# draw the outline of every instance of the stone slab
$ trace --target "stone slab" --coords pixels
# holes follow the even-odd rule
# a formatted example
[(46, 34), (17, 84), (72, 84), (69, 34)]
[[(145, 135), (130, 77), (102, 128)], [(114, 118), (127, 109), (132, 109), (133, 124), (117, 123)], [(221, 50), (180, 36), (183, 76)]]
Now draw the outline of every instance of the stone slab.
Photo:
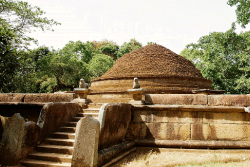
[(0, 93), (0, 102), (24, 102), (24, 100), (25, 94), (20, 94), (6, 93)]
[(208, 95), (208, 105), (211, 106), (250, 106), (250, 95)]
[(191, 127), (191, 139), (194, 140), (216, 140), (235, 141), (250, 141), (250, 127), (249, 125), (231, 124), (211, 124), (207, 123), (209, 124), (192, 124)]
[[(153, 140), (143, 139), (141, 140), (136, 140), (136, 144), (137, 146), (150, 147), (172, 148), (176, 147), (177, 148), (193, 148), (191, 149), (200, 148), (198, 149), (202, 148), (206, 149), (210, 148), (215, 149), (222, 149), (227, 148), (236, 149), (234, 148), (241, 149), (249, 149), (250, 147), (250, 142), (248, 141), (218, 141), (214, 140), (210, 141), (196, 140), (189, 140), (185, 141), (179, 140)], [(245, 153), (245, 151), (243, 150), (236, 150), (238, 151), (236, 152), (241, 151), (241, 153)]]
[(134, 146), (134, 144), (136, 143), (127, 141), (116, 145), (114, 145), (106, 149), (100, 150), (98, 153), (98, 166), (103, 166), (105, 163), (105, 166), (109, 166), (106, 163), (110, 162), (114, 157), (118, 157), (116, 156), (121, 154), (120, 153), (125, 151), (129, 149)]
[(0, 151), (0, 164), (7, 165), (15, 165), (20, 161), (21, 157), (21, 148), (23, 140), (24, 134), (25, 122), (23, 117), (18, 113), (16, 113), (10, 118), (9, 118), (4, 127), (4, 132), (2, 137), (2, 141)]
[(71, 93), (60, 93), (56, 94), (52, 93), (42, 93), (40, 94), (25, 94), (24, 101), (25, 102), (32, 103), (41, 102), (41, 103), (48, 102), (46, 103), (51, 102), (71, 102), (73, 99), (73, 94)]
[(234, 112), (224, 113), (220, 112), (222, 113), (207, 112), (203, 112), (203, 123), (223, 124), (249, 124), (250, 120), (250, 114), (248, 113), (238, 113)]
[(25, 123), (24, 137), (23, 138), (22, 147), (21, 158), (25, 158), (28, 154), (29, 153), (36, 147), (39, 141), (40, 128), (35, 122), (29, 122), (31, 121)]
[(207, 105), (207, 95), (195, 94), (146, 94), (145, 97), (145, 102), (151, 104), (157, 104), (174, 105)]
[(98, 119), (100, 123), (100, 129), (101, 127), (100, 133), (99, 146), (99, 150), (110, 147), (110, 146), (121, 143), (124, 139), (127, 132), (128, 127), (131, 120), (131, 106), (130, 104), (118, 103), (112, 103), (108, 104), (104, 104), (101, 108), (99, 112), (99, 116)]
[(135, 122), (147, 122), (170, 123), (191, 123), (195, 122), (198, 123), (198, 122), (202, 123), (203, 113), (204, 112), (186, 112), (180, 111), (162, 110), (164, 111), (151, 110), (137, 109), (139, 110), (133, 109), (133, 117), (132, 121)]
[(96, 167), (98, 162), (98, 145), (100, 129), (100, 123), (96, 120), (93, 118), (89, 116), (88, 116), (78, 121), (76, 129), (76, 135), (75, 140), (74, 149), (72, 157), (72, 162), (71, 166), (74, 167), (78, 167), (82, 166), (87, 167)]

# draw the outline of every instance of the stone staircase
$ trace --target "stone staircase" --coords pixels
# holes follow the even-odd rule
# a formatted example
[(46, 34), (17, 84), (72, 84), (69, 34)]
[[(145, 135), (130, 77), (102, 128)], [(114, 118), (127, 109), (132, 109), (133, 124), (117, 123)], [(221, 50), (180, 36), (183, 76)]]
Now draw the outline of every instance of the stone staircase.
[(72, 158), (74, 142), (75, 142), (75, 132), (77, 123), (79, 120), (87, 115), (92, 115), (92, 117), (98, 119), (99, 111), (99, 110), (102, 105), (101, 103), (90, 103), (87, 109), (83, 109), (83, 113), (78, 113), (74, 118), (63, 127), (60, 127), (59, 131), (52, 134), (51, 138), (46, 138), (42, 144), (36, 147), (36, 149), (27, 156), (26, 159), (22, 160), (21, 163), (23, 166), (36, 167), (70, 167)]

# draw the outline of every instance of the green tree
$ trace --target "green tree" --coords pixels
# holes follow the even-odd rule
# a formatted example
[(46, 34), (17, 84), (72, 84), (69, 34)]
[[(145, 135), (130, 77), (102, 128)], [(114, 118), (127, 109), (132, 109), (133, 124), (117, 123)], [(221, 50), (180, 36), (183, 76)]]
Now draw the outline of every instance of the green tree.
[(237, 19), (237, 23), (239, 23), (244, 29), (245, 27), (250, 21), (250, 0), (228, 0), (227, 4), (231, 6), (237, 5), (235, 6), (237, 6), (236, 13)]
[(102, 54), (96, 54), (91, 60), (89, 63), (89, 74), (91, 78), (91, 79), (96, 78), (101, 76), (113, 66), (114, 62), (114, 60), (109, 56)]
[(41, 92), (50, 92), (63, 91), (72, 90), (77, 87), (80, 79), (88, 74), (87, 63), (79, 59), (78, 55), (62, 54), (61, 54), (59, 50), (59, 53), (54, 53), (50, 55), (43, 58), (41, 64), (41, 70), (38, 74), (40, 77), (40, 88)]
[(129, 53), (132, 51), (142, 47), (142, 44), (135, 40), (136, 39), (132, 39), (127, 43), (125, 42), (120, 48), (118, 52), (117, 53), (117, 58), (119, 58), (123, 56), (124, 54)]
[(32, 6), (26, 2), (15, 0), (0, 0), (0, 22), (2, 26), (6, 27), (15, 33), (15, 48), (19, 47), (27, 47), (30, 43), (31, 41), (36, 42), (38, 42), (33, 38), (28, 36), (27, 33), (28, 33), (38, 28), (42, 30), (42, 31), (47, 30), (51, 30), (51, 26), (54, 25), (58, 25), (59, 23), (51, 19), (51, 20), (47, 18), (41, 16), (46, 13), (38, 7), (36, 6)]
[(187, 45), (186, 49), (181, 52), (181, 56), (185, 57), (193, 62), (197, 68), (201, 70), (201, 72), (205, 78), (212, 80), (214, 89), (219, 89), (226, 90), (227, 93), (249, 93), (250, 91), (250, 55), (250, 31), (237, 34), (235, 31), (235, 25), (233, 24), (232, 28), (225, 33), (219, 32), (215, 32), (211, 33), (207, 36), (204, 36), (199, 39), (198, 43), (194, 44), (194, 43)]
[(116, 60), (117, 58), (117, 52), (118, 54), (119, 47), (115, 42), (111, 41), (109, 41), (105, 39), (106, 40), (100, 41), (93, 41), (91, 42), (96, 50), (101, 52), (101, 53), (109, 56), (113, 58), (113, 60)]
[(0, 26), (0, 92), (10, 92), (12, 87), (14, 86), (13, 79), (13, 77), (16, 72), (15, 70), (18, 68), (19, 68), (19, 62), (17, 61), (18, 53), (16, 49), (12, 47), (13, 43), (13, 39), (15, 38), (15, 34), (12, 31), (5, 27)]
[(0, 51), (1, 55), (0, 66), (0, 72), (1, 78), (0, 91), (4, 92), (17, 91), (17, 84), (12, 80), (17, 78), (12, 76), (18, 73), (21, 75), (20, 69), (23, 69), (22, 64), (22, 57), (21, 52), (23, 55), (23, 49), (28, 49), (28, 45), (32, 42), (37, 42), (34, 38), (28, 36), (27, 34), (32, 31), (36, 29), (41, 29), (42, 31), (46, 30), (50, 30), (52, 25), (56, 25), (60, 23), (55, 22), (57, 21), (46, 19), (48, 18), (42, 16), (45, 12), (38, 7), (33, 7), (26, 2), (15, 0), (0, 0), (0, 31), (1, 45)]
[(41, 92), (40, 86), (41, 82), (41, 72), (43, 75), (42, 66), (48, 62), (44, 62), (44, 58), (48, 56), (54, 55), (54, 51), (49, 51), (51, 50), (47, 47), (43, 46), (36, 49), (25, 51), (20, 52), (19, 54), (20, 60), (19, 58), (20, 67), (15, 76), (15, 82), (17, 86), (17, 87), (15, 91), (17, 92), (28, 93), (34, 93)]
[(71, 56), (77, 57), (83, 61), (83, 62), (88, 63), (92, 58), (95, 53), (101, 53), (101, 52), (96, 50), (92, 44), (91, 42), (87, 41), (86, 43), (79, 41), (73, 42), (75, 41), (69, 41), (69, 43), (64, 46), (59, 52), (60, 55), (66, 55), (70, 57)]

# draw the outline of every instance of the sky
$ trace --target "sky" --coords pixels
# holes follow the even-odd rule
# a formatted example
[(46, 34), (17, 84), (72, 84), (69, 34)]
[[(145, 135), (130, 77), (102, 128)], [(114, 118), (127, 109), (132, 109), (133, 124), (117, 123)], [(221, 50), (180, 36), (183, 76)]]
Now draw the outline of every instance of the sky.
[[(61, 25), (53, 26), (54, 32), (50, 31), (35, 31), (29, 35), (38, 40), (40, 46), (44, 46), (52, 47), (57, 50), (62, 48), (70, 41), (94, 41), (111, 40), (115, 42), (119, 45), (129, 41), (134, 38), (145, 46), (149, 42), (153, 42), (161, 45), (173, 51), (178, 54), (184, 49), (187, 44), (197, 42), (201, 36), (209, 35), (210, 32), (224, 32), (230, 29), (232, 22), (236, 21), (235, 11), (236, 7), (231, 7), (227, 4), (227, 0), (24, 0), (33, 6), (37, 6), (46, 12), (45, 17), (49, 18), (61, 23)], [(241, 27), (237, 26), (237, 32), (249, 30), (249, 26), (245, 29), (241, 29)], [(38, 47), (33, 45), (33, 48)]]

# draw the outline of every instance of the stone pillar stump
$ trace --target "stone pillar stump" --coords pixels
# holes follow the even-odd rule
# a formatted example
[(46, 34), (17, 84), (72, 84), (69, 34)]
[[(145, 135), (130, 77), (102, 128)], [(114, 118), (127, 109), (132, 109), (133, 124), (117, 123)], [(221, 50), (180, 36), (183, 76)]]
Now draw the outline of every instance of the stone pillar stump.
[(135, 105), (144, 105), (145, 103), (142, 99), (142, 95), (146, 94), (144, 92), (146, 91), (143, 89), (139, 88), (137, 89), (129, 89), (126, 91), (130, 92), (128, 93), (132, 95), (133, 99), (134, 100), (129, 101), (130, 104)]

